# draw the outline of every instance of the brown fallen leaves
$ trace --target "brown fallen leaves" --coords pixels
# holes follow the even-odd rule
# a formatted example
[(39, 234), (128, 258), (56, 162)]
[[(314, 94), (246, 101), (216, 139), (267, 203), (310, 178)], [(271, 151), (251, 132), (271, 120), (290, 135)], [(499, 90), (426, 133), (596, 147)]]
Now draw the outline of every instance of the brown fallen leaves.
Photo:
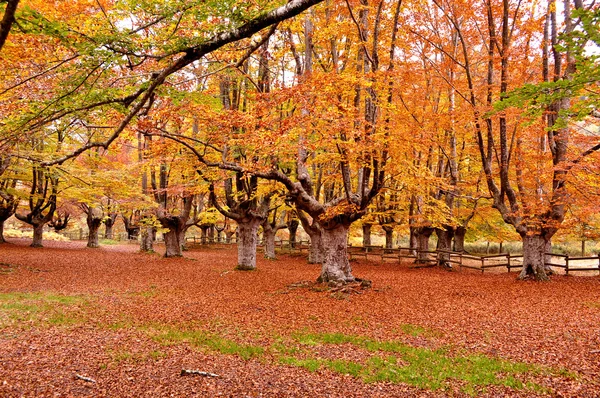
[[(203, 247), (186, 252), (184, 258), (172, 259), (137, 253), (137, 245), (119, 245), (87, 250), (80, 242), (48, 242), (43, 249), (29, 248), (24, 240), (0, 246), (0, 263), (4, 264), (0, 276), (0, 295), (43, 292), (84, 298), (85, 303), (55, 304), (61, 315), (31, 312), (15, 322), (13, 309), (0, 306), (0, 396), (216, 396), (321, 397), (328, 396), (367, 397), (464, 395), (459, 382), (451, 382), (445, 390), (429, 391), (402, 384), (379, 383), (367, 384), (356, 378), (323, 369), (313, 372), (263, 359), (249, 359), (197, 349), (186, 343), (165, 345), (157, 342), (147, 330), (158, 325), (187, 325), (244, 344), (265, 346), (298, 333), (340, 333), (383, 341), (398, 340), (413, 346), (448, 347), (451, 352), (480, 353), (504, 359), (569, 370), (578, 377), (539, 376), (536, 381), (548, 389), (534, 394), (600, 397), (600, 290), (600, 277), (554, 277), (550, 283), (517, 282), (514, 274), (483, 274), (467, 271), (449, 273), (438, 269), (409, 269), (408, 264), (361, 261), (353, 263), (354, 274), (372, 281), (372, 286), (356, 284), (345, 286), (321, 286), (313, 282), (319, 274), (318, 266), (306, 264), (303, 258), (281, 255), (277, 261), (258, 261), (258, 270), (251, 272), (232, 271), (236, 263), (235, 247)], [(356, 361), (362, 352), (345, 345), (315, 349), (325, 358), (344, 355)], [(534, 392), (491, 387), (478, 394), (493, 396), (531, 396)], [(215, 374), (221, 377), (180, 377), (182, 369)], [(77, 315), (71, 323), (67, 317), (72, 313)]]

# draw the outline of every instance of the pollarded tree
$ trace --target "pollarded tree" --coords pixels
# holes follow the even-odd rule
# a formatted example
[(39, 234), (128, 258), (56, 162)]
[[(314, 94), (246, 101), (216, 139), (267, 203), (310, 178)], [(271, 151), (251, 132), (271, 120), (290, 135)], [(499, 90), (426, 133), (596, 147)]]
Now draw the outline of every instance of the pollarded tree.
[(238, 248), (238, 260), (237, 269), (244, 270), (252, 270), (256, 268), (256, 250), (258, 242), (258, 228), (267, 220), (270, 208), (271, 198), (275, 192), (271, 189), (260, 193), (258, 177), (252, 175), (246, 176), (241, 172), (235, 172), (233, 176), (226, 177), (219, 187), (224, 199), (222, 205), (215, 188), (215, 184), (211, 184), (210, 191), (210, 203), (224, 216), (236, 222), (238, 234), (237, 244)]
[(31, 179), (27, 180), (22, 180), (24, 185), (29, 185), (29, 191), (26, 195), (27, 207), (28, 211), (24, 214), (16, 212), (15, 217), (19, 220), (33, 226), (33, 238), (31, 247), (42, 247), (43, 233), (43, 229), (46, 224), (52, 220), (57, 203), (57, 199), (59, 178), (55, 170), (50, 169), (34, 165), (31, 169)]
[(275, 237), (278, 231), (288, 227), (284, 222), (286, 215), (285, 210), (278, 214), (278, 210), (281, 205), (282, 204), (273, 206), (274, 199), (278, 199), (273, 197), (269, 197), (265, 199), (268, 200), (267, 205), (271, 206), (268, 210), (267, 216), (261, 224), (263, 234), (264, 256), (268, 259), (275, 259)]
[[(379, 7), (366, 6), (361, 8), (357, 25), (353, 22), (355, 10), (338, 4), (330, 4), (346, 28), (340, 39), (346, 40), (350, 47), (341, 62), (335, 43), (326, 40), (326, 53), (336, 55), (329, 58), (322, 72), (304, 73), (301, 82), (295, 86), (273, 90), (267, 95), (256, 96), (251, 107), (241, 114), (234, 109), (217, 112), (213, 119), (200, 121), (200, 130), (204, 135), (202, 140), (181, 136), (169, 137), (185, 146), (202, 162), (209, 166), (231, 171), (243, 178), (261, 178), (282, 183), (287, 189), (287, 200), (309, 216), (320, 227), (323, 251), (323, 264), (319, 280), (343, 283), (354, 281), (347, 255), (347, 238), (350, 225), (363, 216), (367, 208), (383, 186), (388, 155), (386, 143), (392, 118), (387, 116), (378, 121), (380, 104), (391, 103), (390, 79), (389, 72), (393, 63), (395, 37), (387, 38), (391, 50), (388, 67), (381, 68), (379, 61), (379, 35), (385, 23), (395, 33), (400, 6), (396, 4), (391, 15), (384, 11), (382, 2)], [(312, 172), (321, 169), (331, 173), (321, 186), (323, 193), (317, 190), (318, 176)], [(216, 144), (236, 150), (219, 150), (219, 157), (210, 155)], [(376, 16), (373, 25), (367, 24), (367, 15), (371, 11)], [(374, 44), (370, 50), (365, 46), (366, 42)], [(332, 93), (324, 97), (323, 92)], [(327, 14), (321, 21), (327, 21)], [(393, 111), (391, 106), (385, 112)]]
[(104, 217), (103, 211), (101, 207), (93, 204), (81, 203), (80, 206), (83, 212), (86, 216), (86, 223), (88, 227), (88, 237), (87, 248), (99, 248), (99, 230), (102, 224)]
[[(580, 133), (561, 118), (570, 109), (575, 92), (570, 89), (555, 97), (551, 84), (561, 87), (571, 86), (577, 62), (572, 51), (559, 43), (559, 19), (563, 21), (564, 33), (568, 35), (573, 32), (576, 22), (572, 16), (573, 9), (583, 8), (583, 1), (565, 1), (562, 16), (558, 12), (554, 1), (534, 7), (521, 7), (521, 1), (499, 1), (488, 1), (480, 12), (465, 13), (466, 9), (441, 1), (435, 3), (458, 36), (461, 50), (456, 61), (464, 72), (462, 98), (472, 109), (472, 118), (486, 183), (496, 209), (500, 212), (505, 222), (513, 226), (523, 241), (524, 266), (520, 278), (548, 279), (545, 267), (545, 254), (549, 249), (551, 239), (564, 221), (566, 205), (570, 201), (567, 187), (574, 163), (598, 149), (598, 145), (583, 149), (573, 146), (573, 137)], [(495, 101), (506, 97), (511, 89), (525, 84), (545, 81), (541, 96), (551, 100), (544, 102), (544, 114), (528, 117), (526, 104), (521, 102), (518, 107), (511, 107), (515, 100), (504, 100), (496, 114), (490, 112)], [(478, 83), (478, 75), (485, 76), (486, 82), (484, 86)], [(537, 41), (542, 44), (540, 50), (530, 44)], [(486, 25), (485, 35), (481, 35), (481, 23)], [(472, 51), (482, 47), (485, 51)]]

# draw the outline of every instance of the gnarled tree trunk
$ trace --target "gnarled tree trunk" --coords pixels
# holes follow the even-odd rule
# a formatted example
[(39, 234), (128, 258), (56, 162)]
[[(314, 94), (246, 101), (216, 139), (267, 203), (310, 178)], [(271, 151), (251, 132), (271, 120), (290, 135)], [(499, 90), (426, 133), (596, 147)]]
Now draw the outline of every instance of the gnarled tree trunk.
[(96, 207), (88, 206), (87, 209), (87, 216), (86, 220), (88, 228), (88, 237), (87, 248), (99, 248), (99, 238), (98, 233), (103, 220), (102, 210)]
[(270, 224), (268, 220), (262, 224), (263, 230), (264, 257), (268, 259), (276, 259), (275, 250), (275, 241), (276, 231)]
[(420, 227), (414, 229), (413, 234), (416, 241), (416, 256), (415, 263), (424, 263), (429, 262), (429, 253), (426, 252), (429, 250), (429, 242), (431, 234), (433, 233), (434, 229), (430, 227)]
[(32, 244), (29, 246), (38, 248), (39, 247), (43, 247), (43, 230), (45, 223), (39, 223), (37, 224), (32, 224), (33, 228), (33, 237)]
[(466, 232), (466, 228), (462, 226), (458, 226), (455, 230), (454, 235), (454, 251), (459, 252), (466, 252), (464, 246)]
[(238, 248), (238, 261), (237, 270), (252, 270), (256, 269), (256, 251), (258, 240), (258, 228), (260, 224), (260, 220), (256, 218), (254, 218), (247, 220), (237, 220), (239, 237), (237, 242)]
[(158, 218), (164, 228), (168, 228), (168, 231), (163, 234), (165, 245), (165, 253), (164, 257), (170, 258), (171, 257), (182, 257), (181, 238), (181, 234), (184, 233), (184, 228), (185, 220), (183, 220), (178, 216), (166, 216)]
[(449, 268), (452, 268), (449, 262), (450, 258), (450, 254), (442, 252), (444, 251), (450, 251), (452, 247), (452, 242), (454, 234), (454, 228), (447, 225), (445, 229), (441, 228), (437, 228), (435, 231), (438, 238), (437, 245), (436, 249), (442, 251), (438, 253), (438, 265)]
[(164, 233), (165, 253), (164, 257), (170, 258), (171, 257), (182, 257), (182, 252), (180, 242), (180, 232), (175, 228), (173, 228), (168, 231)]
[(336, 282), (345, 283), (354, 281), (355, 279), (351, 272), (351, 267), (348, 259), (347, 248), (348, 230), (350, 225), (339, 224), (333, 228), (328, 229), (322, 228), (321, 233), (321, 238), (324, 256), (323, 261), (321, 274), (318, 279), (319, 282)]
[(545, 253), (547, 245), (547, 241), (542, 235), (527, 235), (522, 236), (523, 246), (523, 268), (519, 276), (520, 280), (532, 278), (539, 281), (545, 281), (549, 280), (545, 267)]
[(141, 252), (152, 253), (154, 252), (153, 244), (154, 232), (155, 231), (153, 227), (147, 226), (149, 227), (146, 227), (142, 228), (141, 233), (140, 250)]

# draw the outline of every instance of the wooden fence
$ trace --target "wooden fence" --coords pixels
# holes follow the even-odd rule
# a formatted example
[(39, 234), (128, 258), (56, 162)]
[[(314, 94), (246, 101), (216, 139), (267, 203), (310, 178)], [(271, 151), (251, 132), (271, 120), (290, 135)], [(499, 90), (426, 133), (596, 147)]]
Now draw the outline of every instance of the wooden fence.
[[(393, 259), (400, 262), (404, 259), (417, 259), (417, 255), (426, 262), (433, 263), (442, 260), (453, 266), (483, 271), (498, 268), (506, 268), (507, 272), (523, 269), (523, 255), (507, 253), (480, 256), (444, 250), (429, 250), (425, 251), (402, 247), (390, 249), (379, 246), (349, 246), (348, 251), (350, 260), (356, 257), (370, 258), (369, 256), (378, 258), (382, 261)], [(546, 253), (546, 265), (563, 269), (567, 276), (570, 272), (591, 271), (600, 271), (600, 256), (578, 257), (572, 257), (560, 254)]]

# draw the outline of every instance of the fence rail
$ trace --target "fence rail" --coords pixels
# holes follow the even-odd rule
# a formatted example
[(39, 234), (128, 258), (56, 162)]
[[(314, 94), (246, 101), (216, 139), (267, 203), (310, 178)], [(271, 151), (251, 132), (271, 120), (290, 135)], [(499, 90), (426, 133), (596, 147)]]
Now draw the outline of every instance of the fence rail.
[[(361, 257), (368, 260), (370, 256), (375, 256), (382, 261), (389, 260), (396, 260), (400, 262), (404, 259), (412, 259), (427, 263), (435, 263), (444, 262), (449, 265), (464, 268), (479, 270), (483, 273), (485, 270), (497, 268), (506, 268), (509, 273), (514, 269), (521, 269), (523, 265), (523, 255), (507, 253), (479, 256), (465, 253), (446, 250), (420, 250), (404, 247), (388, 248), (376, 245), (360, 246), (348, 245), (348, 258)], [(600, 252), (597, 256), (573, 257), (567, 255), (555, 253), (546, 253), (545, 265), (563, 269), (566, 275), (575, 272), (585, 272), (596, 271), (600, 273)], [(301, 253), (309, 251), (310, 241), (301, 241), (291, 242), (287, 240), (276, 240), (275, 247), (281, 251), (289, 253), (297, 252)], [(215, 238), (198, 236), (187, 236), (186, 242), (194, 244), (237, 244), (236, 236), (232, 236), (227, 241), (223, 235)], [(71, 240), (84, 240), (88, 238), (87, 232), (80, 231), (78, 232), (60, 232)], [(115, 233), (112, 240), (129, 241), (127, 233)], [(107, 238), (101, 234), (99, 238)]]

